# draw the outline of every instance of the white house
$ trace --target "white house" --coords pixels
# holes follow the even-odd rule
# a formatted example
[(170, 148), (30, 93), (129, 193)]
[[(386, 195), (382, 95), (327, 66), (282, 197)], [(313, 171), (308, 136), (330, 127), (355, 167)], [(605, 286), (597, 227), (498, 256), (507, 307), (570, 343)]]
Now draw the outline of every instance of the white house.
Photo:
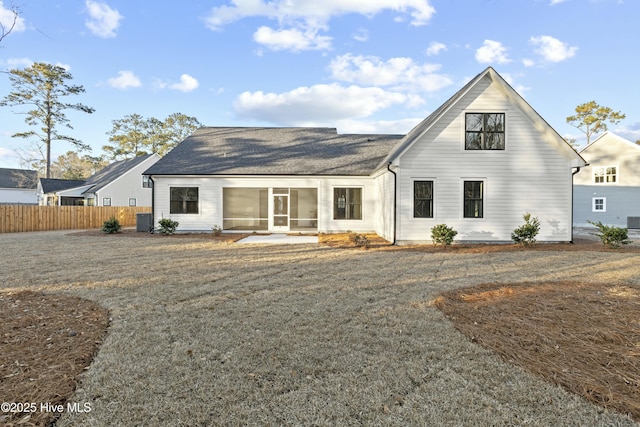
[(510, 241), (511, 232), (523, 223), (522, 215), (527, 211), (539, 218), (542, 224), (539, 241), (572, 241), (572, 174), (587, 163), (491, 68), (487, 68), (406, 135), (339, 135), (334, 128), (200, 128), (145, 172), (153, 182), (153, 223), (164, 217), (179, 221), (179, 231), (206, 231), (217, 225), (228, 231), (305, 232), (374, 232), (396, 243), (430, 242), (430, 228), (441, 223), (454, 227), (459, 241)]
[(37, 204), (36, 190), (38, 180), (37, 175), (37, 171), (33, 170), (16, 169), (0, 168), (0, 204)]
[(579, 152), (589, 163), (574, 179), (574, 224), (580, 226), (589, 226), (588, 221), (600, 221), (604, 224), (632, 228), (640, 228), (640, 146), (611, 132), (606, 131)]
[(85, 181), (79, 180), (41, 179), (38, 187), (40, 205), (76, 205), (99, 206), (151, 206), (151, 188), (147, 177), (141, 174), (161, 158), (157, 153), (115, 162), (95, 173)]

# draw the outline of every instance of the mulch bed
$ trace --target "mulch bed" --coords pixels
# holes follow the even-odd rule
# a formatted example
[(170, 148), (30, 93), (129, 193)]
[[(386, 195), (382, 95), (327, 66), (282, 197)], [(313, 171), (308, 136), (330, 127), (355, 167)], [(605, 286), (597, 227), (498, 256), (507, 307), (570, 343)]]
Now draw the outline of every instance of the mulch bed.
[(433, 302), (452, 321), (454, 326), (471, 340), (501, 356), (507, 362), (516, 364), (531, 373), (582, 396), (596, 404), (628, 414), (636, 421), (640, 421), (640, 289), (632, 286), (567, 282), (550, 283), (487, 284), (445, 293)]
[(67, 400), (73, 393), (85, 368), (89, 366), (106, 334), (109, 323), (109, 314), (107, 310), (90, 301), (70, 296), (25, 291), (12, 293), (0, 293), (0, 402), (14, 403), (10, 408), (4, 408), (0, 413), (0, 425), (49, 426), (62, 414), (40, 406), (50, 404), (49, 409), (62, 404), (65, 412)]

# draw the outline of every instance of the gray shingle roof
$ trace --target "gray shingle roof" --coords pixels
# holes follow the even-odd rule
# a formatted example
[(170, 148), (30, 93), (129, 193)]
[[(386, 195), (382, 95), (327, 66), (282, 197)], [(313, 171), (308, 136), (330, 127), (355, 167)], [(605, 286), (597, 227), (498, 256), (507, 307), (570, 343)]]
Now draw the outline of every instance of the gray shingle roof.
[(33, 170), (15, 169), (0, 168), (0, 188), (29, 189), (36, 189), (38, 181), (37, 171)]
[(65, 179), (45, 178), (40, 178), (40, 182), (42, 189), (43, 193), (51, 193), (68, 189), (78, 187), (84, 185), (86, 181), (82, 180), (69, 180)]
[(387, 156), (392, 147), (404, 136), (400, 135), (350, 135), (338, 134), (335, 128), (204, 127), (197, 130), (173, 149), (144, 173), (151, 175), (213, 175), (217, 174), (246, 175), (368, 175), (374, 171), (379, 162)]
[(85, 181), (82, 185), (92, 185), (92, 187), (86, 191), (92, 193), (98, 191), (124, 174), (150, 157), (155, 155), (153, 154), (143, 156), (139, 156), (132, 159), (123, 160), (112, 163), (94, 174)]

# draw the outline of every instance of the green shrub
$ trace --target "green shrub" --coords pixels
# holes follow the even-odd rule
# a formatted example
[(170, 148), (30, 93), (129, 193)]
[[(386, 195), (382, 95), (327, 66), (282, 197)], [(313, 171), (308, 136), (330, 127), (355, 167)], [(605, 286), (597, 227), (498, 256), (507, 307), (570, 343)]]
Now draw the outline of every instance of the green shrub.
[(173, 234), (177, 228), (179, 224), (179, 222), (171, 220), (172, 219), (167, 218), (163, 218), (158, 221), (159, 227), (157, 230), (160, 234)]
[(214, 225), (212, 228), (212, 234), (215, 236), (220, 236), (222, 233), (222, 228), (218, 225)]
[(370, 246), (370, 242), (366, 235), (353, 232), (351, 232), (350, 235), (350, 239), (353, 244), (358, 247), (362, 247), (369, 248)]
[(596, 222), (588, 221), (591, 224), (597, 227), (600, 233), (591, 233), (599, 237), (604, 245), (611, 248), (618, 248), (622, 245), (626, 245), (632, 242), (628, 238), (628, 232), (627, 228), (603, 225), (601, 221)]
[(524, 246), (533, 245), (536, 241), (536, 237), (540, 230), (540, 220), (536, 217), (531, 217), (531, 214), (527, 212), (523, 216), (524, 221), (525, 219), (525, 224), (517, 228), (513, 231), (511, 235), (511, 239), (516, 243), (518, 243)]
[(117, 233), (121, 230), (121, 225), (119, 221), (113, 215), (112, 217), (105, 221), (104, 221), (103, 225), (102, 230), (104, 233), (111, 234)]
[(441, 245), (446, 246), (451, 245), (455, 236), (459, 233), (458, 232), (445, 224), (439, 224), (431, 228), (431, 238), (434, 245)]

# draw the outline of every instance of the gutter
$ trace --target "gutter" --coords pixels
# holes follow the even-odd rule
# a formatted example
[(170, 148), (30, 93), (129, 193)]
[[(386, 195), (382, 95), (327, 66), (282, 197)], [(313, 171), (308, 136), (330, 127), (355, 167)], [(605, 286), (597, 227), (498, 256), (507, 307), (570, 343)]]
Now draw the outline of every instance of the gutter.
[(571, 201), (571, 237), (570, 244), (574, 244), (574, 233), (573, 229), (574, 211), (574, 184), (573, 180), (575, 175), (580, 172), (581, 168), (582, 167), (576, 167), (576, 171), (572, 172)]
[(393, 162), (389, 162), (387, 165), (387, 170), (393, 174), (394, 176), (394, 192), (393, 199), (394, 197), (393, 217), (393, 238), (392, 245), (396, 244), (397, 217), (397, 174), (393, 171), (392, 171), (390, 167), (392, 163)]

